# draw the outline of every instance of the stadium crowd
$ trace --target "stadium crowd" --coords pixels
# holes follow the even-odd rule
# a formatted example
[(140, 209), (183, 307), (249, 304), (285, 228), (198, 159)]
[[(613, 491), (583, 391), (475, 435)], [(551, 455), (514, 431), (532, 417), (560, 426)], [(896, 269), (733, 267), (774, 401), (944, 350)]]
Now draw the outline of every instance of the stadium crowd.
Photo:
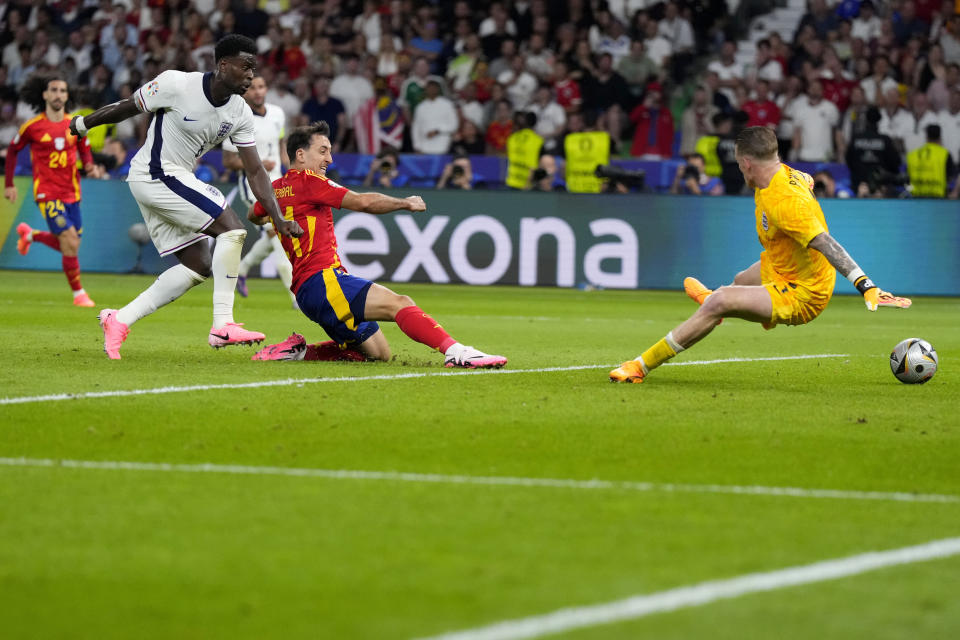
[[(960, 148), (960, 2), (930, 0), (811, 0), (790, 41), (773, 31), (756, 42), (753, 60), (745, 64), (736, 52), (747, 18), (773, 9), (773, 1), (743, 2), (732, 17), (724, 0), (574, 0), (560, 1), (296, 0), (11, 0), (0, 7), (0, 146), (5, 147), (33, 111), (17, 94), (30, 75), (55, 72), (69, 82), (77, 114), (128, 96), (163, 70), (211, 71), (214, 42), (227, 33), (242, 33), (257, 41), (269, 102), (282, 107), (289, 126), (323, 119), (330, 124), (335, 153), (383, 154), (383, 162), (372, 164), (369, 179), (387, 187), (398, 167), (395, 152), (455, 155), (441, 177), (446, 186), (470, 187), (468, 156), (506, 153), (510, 134), (529, 127), (542, 139), (541, 157), (525, 188), (558, 188), (567, 135), (587, 131), (607, 132), (612, 156), (659, 160), (683, 157), (671, 191), (700, 194), (741, 193), (745, 187), (732, 155), (732, 140), (742, 126), (765, 125), (776, 131), (785, 161), (848, 164), (850, 185), (839, 184), (828, 172), (816, 181), (823, 196), (890, 196), (898, 192), (917, 168), (913, 195), (940, 195), (938, 176), (932, 194), (920, 183), (930, 179), (930, 148), (946, 148), (945, 173), (953, 178)], [(94, 156), (118, 177), (145, 135), (146, 115), (91, 134)], [(201, 165), (204, 178), (216, 179), (217, 166)]]

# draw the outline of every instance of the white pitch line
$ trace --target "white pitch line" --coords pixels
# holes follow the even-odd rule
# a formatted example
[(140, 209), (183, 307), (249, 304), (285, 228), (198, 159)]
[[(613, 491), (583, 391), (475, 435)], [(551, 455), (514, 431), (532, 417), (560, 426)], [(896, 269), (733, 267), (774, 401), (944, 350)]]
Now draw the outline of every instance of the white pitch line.
[(191, 473), (318, 478), (344, 480), (357, 480), (464, 485), (503, 486), (644, 492), (722, 494), (771, 496), (802, 498), (937, 503), (960, 503), (960, 496), (944, 494), (927, 494), (900, 492), (859, 491), (789, 487), (750, 486), (645, 482), (498, 476), (449, 475), (390, 471), (353, 470), (214, 464), (210, 463), (188, 464), (123, 461), (70, 460), (0, 457), (0, 466), (82, 469), (96, 470)]
[(421, 640), (519, 640), (566, 632), (571, 630), (632, 620), (654, 614), (698, 606), (760, 592), (767, 592), (802, 585), (849, 577), (889, 567), (946, 558), (960, 554), (960, 537), (932, 541), (922, 544), (884, 551), (875, 551), (772, 571), (747, 574), (728, 579), (715, 580), (595, 605), (566, 608), (542, 615), (504, 621), (477, 628), (435, 635)]
[[(203, 385), (175, 386), (141, 389), (51, 394), (46, 395), (0, 398), (0, 405), (6, 405), (115, 397), (122, 397), (230, 389), (242, 389), (300, 385), (308, 384), (398, 380), (446, 376), (501, 375), (571, 371), (604, 368), (611, 368), (618, 365), (603, 364), (601, 365), (583, 365), (526, 369), (499, 369), (467, 370), (359, 376), (300, 378), (292, 378), (244, 383), (230, 383)], [(724, 363), (776, 361), (847, 357), (847, 354), (810, 354), (792, 356), (749, 358), (734, 358), (666, 363), (666, 366), (710, 365)]]

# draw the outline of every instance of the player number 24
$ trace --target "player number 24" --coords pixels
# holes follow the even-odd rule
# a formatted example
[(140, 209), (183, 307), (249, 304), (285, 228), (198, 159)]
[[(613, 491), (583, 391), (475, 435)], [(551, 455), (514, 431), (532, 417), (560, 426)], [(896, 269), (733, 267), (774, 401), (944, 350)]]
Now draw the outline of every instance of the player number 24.
[(61, 151), (59, 152), (55, 151), (50, 153), (49, 158), (49, 168), (63, 168), (67, 166), (68, 156), (67, 151)]

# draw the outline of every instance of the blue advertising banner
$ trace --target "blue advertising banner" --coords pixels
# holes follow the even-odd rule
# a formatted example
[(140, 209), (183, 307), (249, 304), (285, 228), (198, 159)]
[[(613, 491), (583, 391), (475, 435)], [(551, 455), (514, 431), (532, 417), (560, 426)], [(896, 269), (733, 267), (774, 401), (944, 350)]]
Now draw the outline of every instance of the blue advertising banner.
[[(335, 214), (341, 257), (346, 267), (356, 275), (385, 281), (523, 285), (538, 286), (677, 289), (685, 275), (695, 275), (712, 286), (730, 282), (735, 274), (758, 260), (761, 249), (756, 236), (753, 199), (744, 197), (702, 197), (657, 195), (584, 195), (491, 191), (437, 191), (417, 189), (392, 192), (400, 197), (417, 192), (428, 202), (426, 214), (398, 213), (380, 216), (343, 211)], [(894, 200), (823, 200), (823, 206), (831, 233), (879, 285), (903, 295), (960, 295), (960, 207), (952, 201)], [(130, 226), (141, 221), (137, 206), (124, 183), (84, 181), (84, 236), (80, 259), (85, 271), (129, 272), (137, 262), (137, 245), (127, 236)], [(24, 257), (16, 253), (16, 234), (9, 231), (0, 251), (0, 268), (60, 270), (59, 254), (39, 246)], [(45, 228), (35, 204), (27, 198), (16, 211), (0, 217), (2, 235), (23, 220), (38, 228)], [(143, 268), (156, 273), (166, 267), (150, 244), (143, 251)], [(837, 293), (852, 293), (852, 286), (840, 277)], [(254, 230), (248, 236), (248, 244), (257, 236)], [(226, 193), (231, 185), (217, 185)]]

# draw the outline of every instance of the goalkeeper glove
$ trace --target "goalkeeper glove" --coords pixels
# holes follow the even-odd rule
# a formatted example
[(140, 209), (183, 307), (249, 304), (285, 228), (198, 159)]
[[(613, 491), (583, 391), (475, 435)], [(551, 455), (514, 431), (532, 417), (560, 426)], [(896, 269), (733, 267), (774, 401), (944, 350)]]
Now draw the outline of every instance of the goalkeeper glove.
[(876, 311), (879, 305), (879, 299), (881, 291), (866, 275), (862, 275), (855, 280), (854, 285), (863, 296), (866, 307), (869, 311)]

